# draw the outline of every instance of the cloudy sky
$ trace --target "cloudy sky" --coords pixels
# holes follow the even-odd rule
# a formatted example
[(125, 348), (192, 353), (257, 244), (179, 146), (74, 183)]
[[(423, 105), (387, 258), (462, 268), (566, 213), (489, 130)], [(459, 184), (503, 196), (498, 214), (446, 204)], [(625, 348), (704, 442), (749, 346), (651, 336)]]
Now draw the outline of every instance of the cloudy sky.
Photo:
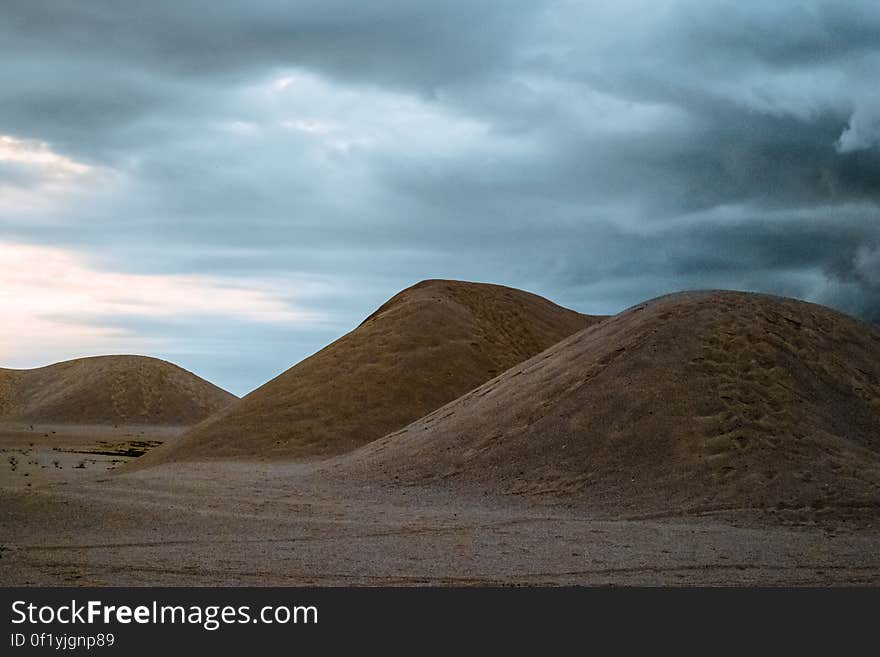
[(817, 301), (875, 321), (880, 314), (880, 2), (671, 0), (438, 2), (393, 0), (106, 1), (4, 0), (0, 14), (0, 366), (25, 367), (96, 353), (143, 353), (170, 359), (241, 395), (348, 330), (394, 292), (423, 278), (441, 277), (496, 282), (532, 290), (584, 312), (612, 313), (646, 298), (679, 289), (717, 287), (765, 291)]

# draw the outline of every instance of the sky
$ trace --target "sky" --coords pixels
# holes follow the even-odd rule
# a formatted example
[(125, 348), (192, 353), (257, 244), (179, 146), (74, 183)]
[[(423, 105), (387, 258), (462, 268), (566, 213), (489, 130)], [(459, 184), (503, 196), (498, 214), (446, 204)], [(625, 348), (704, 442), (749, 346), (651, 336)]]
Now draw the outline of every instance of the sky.
[(524, 288), (583, 312), (611, 314), (648, 298), (682, 289), (725, 288), (768, 292), (826, 304), (869, 321), (880, 320), (880, 6), (875, 1), (617, 0), (611, 2), (523, 0), (416, 2), (400, 0), (107, 1), (4, 0), (0, 7), (0, 349), (0, 367), (33, 367), (69, 358), (106, 353), (141, 353), (170, 360), (242, 395), (349, 330), (397, 291), (427, 277), (492, 282)]

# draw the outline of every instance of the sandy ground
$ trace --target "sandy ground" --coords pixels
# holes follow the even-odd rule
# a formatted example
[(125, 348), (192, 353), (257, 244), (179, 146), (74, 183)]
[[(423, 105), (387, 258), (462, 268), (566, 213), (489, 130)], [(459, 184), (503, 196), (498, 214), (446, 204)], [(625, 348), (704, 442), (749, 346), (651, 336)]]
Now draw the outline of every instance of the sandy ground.
[(6, 493), (13, 490), (26, 489), (49, 483), (70, 483), (94, 477), (96, 473), (105, 473), (182, 433), (186, 427), (75, 425), (40, 425), (13, 423), (0, 424), (0, 489)]
[[(763, 585), (880, 584), (880, 531), (856, 527), (782, 523), (779, 518), (750, 516), (724, 517), (601, 518), (576, 510), (525, 503), (517, 498), (468, 497), (435, 488), (412, 486), (393, 489), (326, 481), (318, 464), (217, 462), (180, 464), (120, 474), (109, 471), (121, 457), (82, 454), (54, 449), (98, 450), (110, 443), (145, 439), (136, 430), (59, 432), (60, 428), (16, 434), (7, 430), (2, 436), (3, 461), (0, 465), (0, 585), (409, 585), (416, 584)], [(7, 456), (16, 455), (20, 465), (12, 472)], [(163, 437), (173, 439), (174, 430), (166, 429)]]

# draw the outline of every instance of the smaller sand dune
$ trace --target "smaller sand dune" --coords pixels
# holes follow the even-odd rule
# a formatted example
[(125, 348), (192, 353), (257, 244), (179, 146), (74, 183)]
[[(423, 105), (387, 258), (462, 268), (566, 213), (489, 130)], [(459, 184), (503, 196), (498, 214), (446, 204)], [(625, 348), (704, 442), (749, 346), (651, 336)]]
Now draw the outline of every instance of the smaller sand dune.
[(117, 355), (76, 359), (30, 370), (0, 369), (0, 422), (12, 423), (90, 425), (97, 424), (182, 426), (195, 424), (234, 401), (235, 396), (182, 368), (162, 360), (141, 356)]

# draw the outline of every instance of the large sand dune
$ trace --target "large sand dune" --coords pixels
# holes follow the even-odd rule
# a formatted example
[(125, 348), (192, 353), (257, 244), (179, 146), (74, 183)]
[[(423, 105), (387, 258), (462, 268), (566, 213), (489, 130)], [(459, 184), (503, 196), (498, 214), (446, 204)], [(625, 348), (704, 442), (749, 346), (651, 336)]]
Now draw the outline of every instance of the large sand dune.
[(880, 507), (880, 331), (818, 305), (753, 294), (713, 292), (676, 294), (647, 302), (580, 332), (403, 429), (335, 461), (326, 474), (396, 485), (435, 484), (486, 494), (506, 494), (620, 513), (670, 513), (735, 509), (801, 509), (820, 515), (877, 514)]
[(332, 455), (349, 451), (402, 427), (601, 318), (586, 316), (563, 308), (531, 293), (495, 285), (429, 279), (401, 292), (380, 307), (356, 329), (259, 388), (223, 412), (197, 426), (178, 441), (151, 452), (140, 463), (232, 457), (304, 457)]
[(30, 370), (0, 369), (0, 422), (13, 423), (90, 425), (99, 424), (140, 425), (189, 425), (197, 423), (235, 400), (234, 396), (203, 379), (173, 364), (149, 357), (120, 355), (76, 359)]

